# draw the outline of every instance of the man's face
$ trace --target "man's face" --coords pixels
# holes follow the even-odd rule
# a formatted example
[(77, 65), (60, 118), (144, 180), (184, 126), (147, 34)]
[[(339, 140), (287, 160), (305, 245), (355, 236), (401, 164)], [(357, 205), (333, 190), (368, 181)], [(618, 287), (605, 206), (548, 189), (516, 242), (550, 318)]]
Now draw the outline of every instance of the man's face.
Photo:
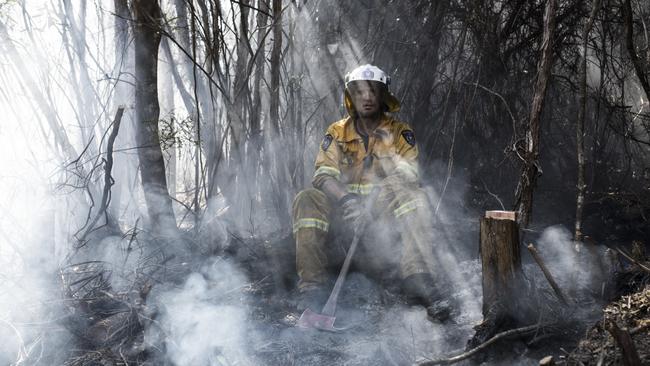
[(382, 101), (380, 87), (377, 82), (367, 81), (355, 81), (350, 84), (349, 89), (350, 95), (352, 99), (352, 102), (358, 115), (363, 118), (372, 118), (380, 115), (382, 111)]

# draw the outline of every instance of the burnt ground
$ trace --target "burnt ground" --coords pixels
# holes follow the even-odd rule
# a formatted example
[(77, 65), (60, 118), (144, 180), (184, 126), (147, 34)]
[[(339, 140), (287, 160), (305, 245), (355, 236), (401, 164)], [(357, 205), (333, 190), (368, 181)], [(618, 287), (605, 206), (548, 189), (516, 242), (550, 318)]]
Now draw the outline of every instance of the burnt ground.
[(641, 364), (650, 364), (650, 284), (635, 292), (621, 296), (618, 300), (611, 303), (605, 307), (603, 317), (592, 327), (588, 331), (575, 350), (565, 358), (566, 365), (624, 365), (622, 349), (611, 333), (611, 328), (615, 323), (618, 328), (626, 330), (630, 335)]
[[(295, 328), (295, 323), (300, 315), (295, 310), (295, 269), (292, 256), (266, 251), (278, 247), (277, 242), (244, 240), (234, 249), (203, 257), (175, 255), (164, 262), (164, 271), (153, 270), (130, 285), (128, 291), (118, 291), (102, 262), (91, 262), (70, 268), (61, 276), (71, 292), (60, 323), (73, 336), (57, 350), (47, 349), (39, 357), (40, 362), (50, 357), (48, 353), (58, 352), (56, 364), (79, 365), (407, 365), (461, 354), (474, 333), (474, 327), (481, 322), (480, 263), (471, 259), (460, 262), (455, 284), (450, 284), (446, 294), (458, 306), (453, 320), (443, 325), (427, 321), (424, 308), (408, 305), (397, 289), (382, 285), (358, 272), (351, 273), (340, 297), (336, 326), (347, 328), (336, 333)], [(648, 363), (650, 290), (644, 284), (650, 283), (650, 276), (628, 263), (616, 272), (617, 282), (601, 282), (584, 287), (579, 276), (558, 276), (558, 282), (573, 301), (569, 308), (560, 306), (535, 264), (526, 264), (524, 271), (535, 291), (533, 300), (541, 308), (538, 319), (532, 319), (531, 323), (552, 323), (533, 332), (499, 341), (475, 357), (458, 363), (468, 365), (537, 365), (544, 356), (552, 355), (557, 363), (573, 365), (608, 364), (621, 364), (619, 348), (605, 329), (613, 321), (630, 331), (642, 361)], [(604, 308), (603, 295), (618, 298)], [(21, 364), (38, 364), (28, 353)], [(584, 259), (575, 263), (586, 265)], [(112, 277), (118, 276), (114, 267)], [(550, 266), (553, 273), (560, 271)]]
[[(333, 333), (314, 330), (303, 330), (294, 326), (300, 314), (293, 310), (293, 294), (276, 301), (259, 320), (266, 325), (263, 333), (271, 332), (273, 340), (257, 351), (263, 361), (259, 364), (290, 365), (408, 365), (448, 350), (462, 349), (467, 339), (473, 333), (472, 326), (476, 323), (478, 315), (478, 304), (463, 304), (462, 311), (457, 313), (453, 321), (447, 324), (436, 324), (427, 320), (424, 309), (416, 306), (408, 306), (399, 294), (382, 288), (361, 274), (353, 273), (347, 282), (341, 295), (341, 299), (336, 318), (336, 326), (346, 329), (338, 333)], [(471, 292), (455, 294), (456, 302), (462, 303), (475, 296)], [(474, 267), (477, 263), (468, 263), (468, 268)]]

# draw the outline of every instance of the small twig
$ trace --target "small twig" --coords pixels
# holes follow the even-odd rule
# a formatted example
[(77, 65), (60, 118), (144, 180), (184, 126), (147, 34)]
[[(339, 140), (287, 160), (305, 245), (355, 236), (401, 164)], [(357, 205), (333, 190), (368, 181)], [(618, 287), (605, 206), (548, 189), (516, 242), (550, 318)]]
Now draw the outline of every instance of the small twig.
[(132, 230), (128, 244), (126, 251), (126, 254), (123, 261), (122, 268), (126, 268), (126, 263), (129, 257), (132, 250), (132, 244), (136, 238), (137, 234), (137, 227), (140, 219), (139, 216), (136, 220), (134, 227)]
[(481, 178), (482, 184), (483, 182), (484, 187), (488, 194), (494, 198), (500, 205), (502, 210), (506, 210), (504, 205), (501, 199), (497, 195), (490, 191), (485, 181)]
[[(43, 339), (42, 341), (43, 335), (41, 334), (35, 339), (26, 351), (26, 357), (25, 361), (29, 361), (30, 366), (31, 365), (38, 365), (43, 357), (44, 352)], [(39, 349), (40, 351), (37, 357), (33, 358), (32, 355), (37, 345), (40, 345)], [(16, 366), (19, 366), (19, 364), (16, 364)]]
[(28, 355), (23, 338), (19, 330), (11, 323), (3, 319), (0, 319), (0, 323), (3, 323), (13, 330), (13, 331), (16, 335), (18, 339), (18, 348), (19, 346), (17, 357), (15, 364), (20, 364), (28, 358)]
[(418, 366), (447, 365), (462, 361), (485, 349), (485, 348), (501, 339), (517, 335), (521, 335), (538, 329), (549, 324), (536, 324), (534, 325), (513, 329), (499, 333), (494, 336), (480, 345), (468, 351), (454, 357), (430, 360), (423, 362), (417, 363)]
[(94, 139), (95, 136), (93, 134), (86, 145), (82, 151), (77, 158), (72, 161), (66, 165), (66, 168), (77, 164), (82, 158), (85, 153), (86, 153)]
[(456, 137), (457, 126), (458, 118), (454, 115), (454, 127), (453, 131), (451, 144), (449, 150), (449, 156), (447, 166), (447, 172), (445, 180), (440, 197), (437, 203), (435, 208), (434, 215), (437, 216), (446, 191), (452, 175), (454, 163), (454, 152)]
[(516, 127), (517, 121), (508, 103), (504, 97), (500, 94), (497, 92), (482, 85), (477, 82), (473, 83), (469, 83), (465, 82), (463, 84), (472, 86), (477, 87), (497, 97), (501, 100), (507, 111), (513, 123), (513, 133), (517, 132), (516, 131)]
[(534, 259), (541, 269), (545, 277), (551, 286), (553, 290), (558, 298), (564, 305), (568, 305), (568, 301), (564, 295), (541, 258), (534, 245), (531, 242), (527, 247)]
[(650, 268), (640, 263), (636, 260), (630, 256), (621, 249), (620, 248), (616, 248), (617, 252), (623, 256), (627, 259), (632, 262), (640, 268), (650, 273)]

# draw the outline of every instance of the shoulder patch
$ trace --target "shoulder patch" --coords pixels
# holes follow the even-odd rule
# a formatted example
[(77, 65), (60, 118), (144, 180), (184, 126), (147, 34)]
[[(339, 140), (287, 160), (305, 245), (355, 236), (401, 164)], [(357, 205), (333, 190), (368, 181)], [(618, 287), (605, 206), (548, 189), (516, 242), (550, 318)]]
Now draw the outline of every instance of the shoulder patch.
[(410, 130), (403, 130), (401, 134), (409, 145), (414, 146), (415, 146), (416, 142), (414, 133)]
[(327, 151), (327, 150), (331, 144), (333, 137), (331, 134), (326, 134), (322, 142), (321, 147), (323, 151)]

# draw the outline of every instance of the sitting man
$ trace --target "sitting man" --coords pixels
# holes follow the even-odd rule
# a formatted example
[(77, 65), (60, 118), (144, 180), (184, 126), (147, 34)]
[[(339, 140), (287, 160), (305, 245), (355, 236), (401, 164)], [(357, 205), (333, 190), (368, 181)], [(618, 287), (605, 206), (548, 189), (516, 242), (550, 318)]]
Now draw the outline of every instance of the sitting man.
[(331, 222), (343, 221), (351, 230), (358, 230), (366, 247), (371, 246), (363, 240), (369, 234), (361, 229), (367, 221), (380, 220), (390, 225), (382, 225), (400, 234), (398, 251), (397, 267), (402, 289), (412, 303), (425, 306), (430, 319), (444, 322), (450, 315), (449, 302), (441, 301), (432, 273), (436, 266), (433, 252), (432, 215), (426, 194), (419, 188), (416, 139), (412, 130), (406, 123), (398, 121), (385, 112), (399, 112), (400, 104), (396, 97), (389, 92), (390, 77), (373, 65), (363, 65), (346, 74), (344, 98), (349, 116), (330, 125), (323, 139), (316, 159), (313, 188), (303, 190), (296, 195), (293, 206), (293, 228), (296, 244), (296, 262), (299, 279), (298, 287), (301, 299), (298, 305), (299, 309), (322, 306), (327, 298), (327, 266), (331, 264), (331, 244), (327, 240)]

